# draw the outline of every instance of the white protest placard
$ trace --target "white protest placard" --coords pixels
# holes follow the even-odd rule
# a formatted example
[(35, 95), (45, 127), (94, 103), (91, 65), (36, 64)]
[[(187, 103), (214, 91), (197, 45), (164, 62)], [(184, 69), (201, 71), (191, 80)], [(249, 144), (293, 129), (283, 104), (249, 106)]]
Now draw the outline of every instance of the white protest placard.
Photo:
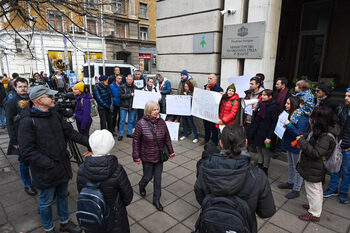
[(151, 100), (155, 101), (157, 104), (160, 97), (161, 99), (160, 93), (156, 92), (152, 92), (139, 90), (135, 90), (134, 92), (133, 103), (132, 108), (137, 109), (144, 109), (147, 102)]
[(245, 97), (245, 93), (244, 91), (248, 90), (250, 87), (249, 82), (250, 84), (250, 79), (255, 75), (242, 75), (244, 76), (239, 76), (230, 78), (229, 77), (228, 82), (230, 86), (233, 82), (236, 88), (236, 93), (240, 96), (238, 97), (243, 98)]
[(142, 80), (134, 80), (134, 83), (137, 88), (143, 88), (144, 86), (144, 81)]
[(164, 114), (160, 113), (160, 116), (165, 122), (167, 114)]
[(284, 126), (284, 122), (288, 119), (289, 114), (285, 111), (283, 111), (280, 115), (278, 119), (278, 121), (275, 128), (274, 133), (281, 139), (282, 139), (286, 129)]
[(178, 122), (166, 122), (166, 126), (167, 125), (171, 140), (176, 141), (178, 141), (179, 125), (181, 124)]
[(168, 114), (184, 116), (190, 116), (191, 114), (191, 96), (187, 95), (167, 95), (166, 100), (166, 113)]
[(192, 100), (192, 109), (191, 113), (192, 115), (200, 118), (214, 123), (218, 123), (219, 119), (219, 106), (222, 95), (220, 93), (212, 91), (209, 91), (197, 88), (194, 88), (194, 92)]

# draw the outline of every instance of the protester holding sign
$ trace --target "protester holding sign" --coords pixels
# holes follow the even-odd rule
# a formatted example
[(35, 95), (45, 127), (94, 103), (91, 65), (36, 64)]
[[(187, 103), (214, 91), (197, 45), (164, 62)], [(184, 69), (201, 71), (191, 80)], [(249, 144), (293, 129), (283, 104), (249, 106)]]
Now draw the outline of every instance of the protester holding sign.
[[(218, 131), (215, 123), (207, 121), (208, 120), (203, 120), (204, 127), (205, 131), (204, 141), (201, 142), (201, 145), (203, 145), (207, 143), (211, 139), (216, 145), (218, 142)], [(208, 91), (223, 92), (223, 89), (219, 86), (217, 84), (217, 79), (216, 75), (212, 73), (208, 77), (208, 85), (207, 83), (204, 87), (204, 89)]]
[[(199, 141), (198, 136), (197, 129), (193, 121), (193, 119), (192, 115), (188, 116), (181, 116), (182, 120), (184, 132), (184, 136), (181, 137), (180, 140), (185, 140), (188, 136), (188, 126), (189, 124), (194, 134), (194, 138), (193, 143), (197, 143)], [(194, 89), (194, 88), (193, 84), (189, 81), (186, 81), (184, 85), (184, 95), (189, 95), (192, 97)]]
[(160, 112), (164, 114), (166, 113), (166, 95), (170, 94), (172, 90), (172, 87), (170, 81), (168, 80), (160, 74), (158, 74), (157, 73), (156, 78), (158, 82), (158, 83), (157, 87), (159, 91), (160, 92), (162, 97), (161, 104), (160, 106), (161, 110)]
[(233, 83), (228, 87), (227, 88), (226, 93), (223, 95), (220, 104), (219, 117), (220, 121), (219, 124), (222, 125), (228, 125), (235, 124), (235, 117), (239, 110), (239, 95), (235, 93), (236, 89), (234, 83)]
[[(142, 90), (146, 85), (146, 80), (143, 76), (140, 70), (136, 70), (134, 73), (134, 85), (135, 85), (137, 90)], [(137, 109), (136, 112), (136, 118), (135, 123), (141, 119), (144, 113), (143, 114), (143, 109)]]

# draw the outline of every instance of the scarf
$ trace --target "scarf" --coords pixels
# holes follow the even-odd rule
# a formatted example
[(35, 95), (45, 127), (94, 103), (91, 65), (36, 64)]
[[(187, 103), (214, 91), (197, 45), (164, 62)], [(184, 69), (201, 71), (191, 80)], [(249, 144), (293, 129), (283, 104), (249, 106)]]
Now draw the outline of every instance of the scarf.
[(265, 119), (267, 105), (271, 103), (273, 100), (274, 99), (269, 99), (271, 100), (261, 102), (259, 109), (258, 116), (262, 118), (263, 119)]
[(276, 100), (279, 104), (280, 108), (280, 114), (283, 111), (284, 107), (284, 101), (289, 90), (287, 87), (282, 90), (283, 91), (277, 92), (276, 96)]
[(329, 96), (323, 96), (325, 97), (317, 98), (317, 100), (316, 107), (320, 106), (323, 100), (324, 100)]
[(183, 83), (184, 83), (189, 80), (189, 75), (187, 75), (187, 77), (183, 80), (180, 81)]
[(212, 83), (214, 84), (207, 84), (207, 88), (209, 88), (211, 90), (216, 84), (216, 82)]

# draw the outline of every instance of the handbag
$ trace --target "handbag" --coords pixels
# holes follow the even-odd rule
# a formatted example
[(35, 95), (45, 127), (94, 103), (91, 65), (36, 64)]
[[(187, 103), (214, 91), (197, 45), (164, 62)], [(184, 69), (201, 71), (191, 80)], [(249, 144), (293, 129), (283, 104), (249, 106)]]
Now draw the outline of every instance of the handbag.
[(155, 134), (149, 122), (145, 120), (153, 136), (154, 140), (155, 140), (160, 152), (160, 161), (163, 162), (167, 161), (169, 158), (170, 157), (168, 149), (166, 145), (164, 145), (161, 149), (159, 143)]

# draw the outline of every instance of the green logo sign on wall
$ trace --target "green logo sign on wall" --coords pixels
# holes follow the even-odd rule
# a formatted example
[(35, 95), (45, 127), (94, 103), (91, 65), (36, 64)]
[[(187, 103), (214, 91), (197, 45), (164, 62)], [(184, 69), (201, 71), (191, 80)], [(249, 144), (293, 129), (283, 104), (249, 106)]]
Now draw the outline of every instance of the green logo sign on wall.
[(193, 35), (193, 53), (210, 53), (214, 52), (214, 33), (206, 33), (204, 34), (199, 34)]

